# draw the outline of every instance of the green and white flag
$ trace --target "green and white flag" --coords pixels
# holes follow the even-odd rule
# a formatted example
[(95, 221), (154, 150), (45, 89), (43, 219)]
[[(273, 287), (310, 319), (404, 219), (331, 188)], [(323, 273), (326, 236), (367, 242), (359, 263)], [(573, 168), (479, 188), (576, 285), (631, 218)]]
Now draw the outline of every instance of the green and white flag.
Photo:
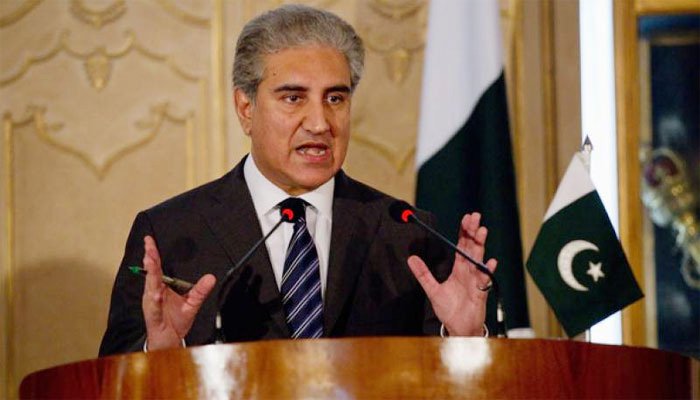
[[(420, 119), (416, 155), (417, 179), (416, 206), (436, 214), (439, 230), (448, 237), (456, 239), (460, 220), (466, 212), (479, 211), (482, 215), (482, 223), (488, 227), (489, 235), (486, 246), (486, 256), (498, 258), (499, 264), (496, 274), (503, 299), (509, 337), (531, 335), (528, 313), (515, 183), (503, 65), (499, 7), (499, 0), (431, 0), (429, 7), (429, 17), (423, 76)], [(487, 320), (491, 327), (495, 325), (495, 303), (490, 297)]]
[(530, 274), (556, 315), (568, 336), (572, 337), (584, 331), (613, 313), (640, 299), (643, 295), (634, 277), (617, 236), (582, 159), (584, 154), (578, 153), (573, 158), (546, 213), (543, 223), (526, 264)]

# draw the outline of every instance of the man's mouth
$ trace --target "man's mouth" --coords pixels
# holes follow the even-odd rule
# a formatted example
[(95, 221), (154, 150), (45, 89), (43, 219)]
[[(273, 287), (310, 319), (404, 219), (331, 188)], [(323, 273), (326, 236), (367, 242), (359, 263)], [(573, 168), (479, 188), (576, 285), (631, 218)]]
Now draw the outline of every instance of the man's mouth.
[(327, 154), (329, 150), (328, 146), (321, 144), (310, 144), (306, 145), (302, 145), (295, 150), (303, 155), (315, 157), (321, 157)]

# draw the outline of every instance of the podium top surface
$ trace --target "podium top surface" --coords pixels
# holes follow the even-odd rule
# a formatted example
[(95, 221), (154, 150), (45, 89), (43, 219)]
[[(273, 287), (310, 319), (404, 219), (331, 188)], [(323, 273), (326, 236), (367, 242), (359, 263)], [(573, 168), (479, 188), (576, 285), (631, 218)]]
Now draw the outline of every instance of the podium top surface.
[(32, 373), (21, 382), (20, 393), (21, 398), (241, 398), (249, 399), (309, 398), (359, 399), (372, 398), (550, 398), (687, 398), (697, 395), (698, 374), (698, 362), (677, 354), (645, 348), (591, 344), (566, 340), (453, 338), (353, 338), (347, 339), (282, 340), (194, 347), (190, 348), (120, 355), (68, 364)]

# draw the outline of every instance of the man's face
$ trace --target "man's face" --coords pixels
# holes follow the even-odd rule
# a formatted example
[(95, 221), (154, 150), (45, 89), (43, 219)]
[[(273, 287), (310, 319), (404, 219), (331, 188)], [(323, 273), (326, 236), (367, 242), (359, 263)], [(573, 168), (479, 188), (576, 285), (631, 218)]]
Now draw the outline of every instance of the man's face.
[(329, 180), (342, 166), (347, 150), (350, 128), (351, 90), (350, 69), (344, 56), (334, 48), (313, 46), (291, 48), (265, 56), (263, 77), (258, 87), (254, 104), (241, 90), (236, 89), (234, 96), (237, 112), (245, 133), (251, 137), (252, 144), (251, 153), (259, 169), (268, 179), (291, 195), (297, 195), (313, 190)]

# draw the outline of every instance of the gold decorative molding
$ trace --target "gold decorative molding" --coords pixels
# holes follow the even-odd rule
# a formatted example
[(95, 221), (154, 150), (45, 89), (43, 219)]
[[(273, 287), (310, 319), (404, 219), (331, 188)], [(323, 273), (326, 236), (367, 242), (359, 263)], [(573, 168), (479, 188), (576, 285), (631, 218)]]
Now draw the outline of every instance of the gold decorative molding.
[(56, 46), (38, 57), (33, 55), (26, 58), (19, 69), (13, 74), (0, 78), (0, 87), (4, 87), (18, 80), (28, 72), (34, 65), (49, 61), (62, 51), (69, 55), (82, 61), (91, 86), (99, 91), (105, 87), (108, 81), (112, 66), (112, 62), (116, 59), (121, 58), (134, 51), (154, 61), (165, 64), (178, 76), (186, 81), (195, 82), (202, 78), (187, 72), (176, 64), (171, 57), (147, 49), (140, 44), (131, 31), (126, 31), (126, 40), (121, 49), (114, 51), (109, 51), (102, 46), (90, 51), (83, 52), (73, 49), (68, 43), (69, 32), (64, 30)]
[[(547, 204), (552, 200), (557, 189), (559, 178), (558, 171), (559, 159), (558, 155), (557, 114), (556, 82), (555, 71), (556, 66), (555, 55), (555, 35), (554, 0), (542, 0), (540, 4), (540, 18), (541, 22), (540, 41), (543, 108), (545, 175), (545, 197)], [(564, 333), (561, 325), (552, 310), (547, 309), (547, 336), (552, 337), (563, 337)]]
[(141, 146), (145, 145), (155, 138), (160, 131), (164, 121), (168, 121), (176, 124), (185, 126), (186, 180), (186, 184), (189, 189), (195, 185), (194, 168), (194, 141), (196, 120), (194, 111), (186, 112), (184, 116), (178, 116), (170, 112), (170, 105), (166, 102), (151, 107), (149, 119), (141, 120), (136, 123), (137, 128), (150, 131), (147, 136), (115, 153), (112, 159), (105, 163), (106, 169), (125, 155)]
[(379, 138), (370, 136), (355, 132), (351, 134), (350, 138), (351, 142), (356, 142), (365, 146), (369, 147), (374, 150), (384, 158), (390, 162), (396, 170), (400, 173), (411, 163), (415, 153), (415, 145), (403, 150), (397, 149), (383, 141)]
[(208, 28), (211, 25), (209, 17), (202, 17), (194, 15), (183, 10), (175, 5), (172, 0), (157, 0), (157, 2), (165, 11), (179, 20), (185, 23), (196, 26)]
[(90, 80), (91, 84), (96, 90), (100, 91), (105, 87), (111, 73), (112, 66), (109, 58), (102, 51), (88, 57), (84, 62), (85, 70)]
[(384, 57), (387, 73), (392, 82), (396, 84), (401, 84), (405, 79), (412, 61), (414, 53), (422, 50), (424, 46), (424, 42), (416, 43), (411, 46), (404, 46), (393, 43), (381, 43), (382, 39), (369, 34), (365, 42), (366, 48), (380, 54)]
[(649, 44), (655, 46), (680, 46), (695, 45), (700, 43), (700, 38), (696, 32), (676, 33), (671, 34), (663, 34), (655, 35), (649, 40)]
[(0, 77), (0, 87), (6, 86), (21, 78), (34, 64), (39, 64), (48, 61), (58, 54), (63, 49), (60, 40), (58, 44), (44, 54), (38, 55), (31, 55), (25, 58), (17, 72), (6, 77)]
[[(634, 275), (642, 288), (646, 286), (643, 265), (643, 245), (641, 235), (642, 230), (643, 212), (641, 201), (639, 150), (640, 110), (639, 65), (637, 26), (637, 18), (631, 2), (623, 1), (614, 1), (613, 6), (615, 69), (616, 118), (619, 195), (619, 236)], [(647, 346), (645, 304), (648, 299), (644, 299), (631, 305), (622, 311), (623, 343), (627, 345)]]
[(559, 178), (557, 170), (559, 163), (557, 148), (558, 148), (557, 133), (557, 115), (556, 108), (557, 104), (556, 91), (555, 33), (554, 4), (554, 0), (544, 0), (540, 3), (541, 33), (540, 39), (542, 86), (543, 102), (545, 147), (544, 152), (546, 167), (546, 195), (547, 201), (551, 201), (558, 186)]
[(423, 49), (425, 41), (425, 2), (421, 0), (368, 0), (367, 3), (369, 12), (366, 18), (359, 18), (363, 22), (358, 22), (358, 30), (363, 38), (367, 49), (381, 55), (384, 59), (387, 73), (391, 81), (396, 84), (403, 83), (411, 66), (414, 54)]
[(45, 118), (46, 108), (38, 106), (29, 106), (28, 111), (35, 126), (37, 135), (41, 140), (60, 151), (77, 158), (91, 170), (97, 176), (98, 180), (103, 180), (114, 164), (128, 154), (152, 141), (160, 131), (162, 124), (165, 120), (186, 126), (186, 150), (188, 154), (188, 172), (194, 153), (190, 144), (194, 142), (194, 131), (195, 121), (194, 112), (189, 112), (183, 117), (178, 117), (170, 112), (168, 102), (151, 107), (150, 114), (150, 119), (145, 119), (136, 123), (137, 129), (150, 130), (145, 136), (114, 151), (106, 157), (104, 162), (98, 163), (86, 152), (64, 143), (54, 137), (51, 133), (65, 128), (63, 123), (47, 123)]
[(634, 0), (634, 11), (637, 16), (647, 15), (670, 14), (685, 14), (700, 13), (700, 3), (696, 0)]
[(209, 165), (211, 176), (218, 176), (225, 172), (229, 167), (227, 157), (228, 142), (227, 137), (227, 120), (226, 115), (227, 99), (230, 94), (225, 75), (226, 67), (224, 43), (224, 7), (223, 0), (214, 0), (214, 14), (212, 18), (212, 28), (210, 32), (211, 60), (211, 68), (213, 88), (212, 120), (213, 126), (212, 148), (217, 149), (221, 149), (221, 154), (214, 154), (213, 165)]
[(318, 8), (325, 8), (338, 1), (339, 0), (280, 0), (274, 0), (275, 7), (279, 6), (283, 4), (296, 4), (301, 3), (310, 6)]
[(36, 7), (43, 0), (26, 0), (22, 5), (10, 13), (4, 16), (0, 16), (0, 29), (11, 25), (22, 19), (23, 17)]
[(112, 4), (101, 10), (92, 9), (86, 6), (85, 5), (83, 0), (72, 0), (70, 10), (74, 17), (80, 21), (99, 29), (107, 24), (115, 21), (125, 14), (126, 10), (126, 5), (124, 0), (115, 0)]
[(381, 16), (395, 20), (402, 20), (417, 14), (426, 3), (422, 0), (370, 0), (368, 3), (369, 7)]
[(3, 117), (3, 148), (4, 170), (5, 212), (5, 241), (6, 251), (4, 257), (5, 307), (5, 344), (5, 364), (4, 362), (6, 387), (4, 398), (16, 398), (15, 389), (17, 385), (14, 374), (15, 364), (15, 354), (14, 341), (12, 336), (13, 332), (15, 312), (14, 299), (14, 289), (13, 285), (14, 277), (14, 185), (13, 179), (14, 161), (14, 155), (12, 143), (12, 133), (14, 129), (32, 124), (34, 117), (30, 112), (16, 122), (10, 113), (6, 113)]
[(70, 47), (67, 41), (70, 32), (64, 32), (61, 39), (61, 46), (68, 54), (83, 61), (85, 65), (86, 72), (94, 88), (99, 90), (106, 84), (111, 66), (103, 65), (102, 67), (90, 69), (90, 65), (95, 64), (110, 64), (113, 60), (124, 57), (132, 51), (134, 51), (150, 59), (167, 65), (176, 75), (185, 80), (195, 82), (201, 78), (185, 71), (176, 64), (170, 56), (165, 55), (149, 50), (144, 47), (137, 41), (133, 32), (127, 30), (126, 35), (126, 40), (122, 48), (113, 52), (109, 52), (102, 46), (87, 52), (80, 52)]

